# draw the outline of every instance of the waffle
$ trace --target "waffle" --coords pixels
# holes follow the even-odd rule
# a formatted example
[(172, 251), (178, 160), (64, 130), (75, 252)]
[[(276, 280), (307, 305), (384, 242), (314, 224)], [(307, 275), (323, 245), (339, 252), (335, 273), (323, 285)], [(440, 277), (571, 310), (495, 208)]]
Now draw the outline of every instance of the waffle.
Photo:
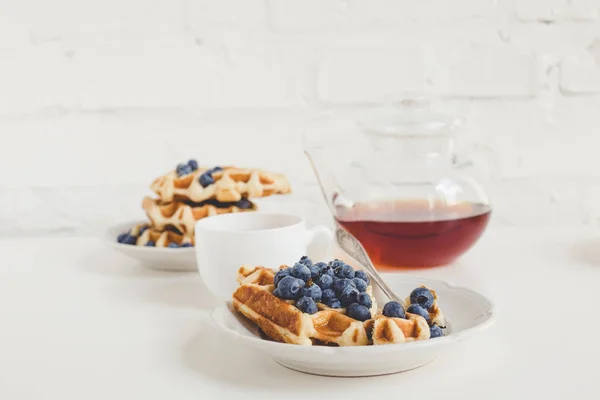
[(186, 236), (169, 229), (161, 230), (156, 229), (156, 228), (146, 224), (135, 225), (130, 231), (130, 234), (137, 237), (136, 245), (141, 246), (145, 246), (149, 241), (153, 241), (155, 243), (155, 247), (167, 247), (170, 243), (175, 243), (180, 246), (185, 243), (194, 244), (194, 238)]
[(257, 208), (255, 204), (251, 202), (247, 202), (250, 208), (241, 208), (239, 203), (222, 203), (212, 200), (207, 200), (200, 203), (181, 202), (177, 202), (164, 203), (157, 199), (145, 197), (142, 202), (142, 206), (152, 224), (156, 229), (161, 230), (168, 226), (172, 226), (176, 228), (185, 235), (189, 237), (193, 237), (195, 224), (196, 221), (206, 217), (224, 214), (240, 212), (255, 211)]
[(290, 184), (284, 175), (266, 172), (256, 169), (245, 169), (233, 167), (225, 167), (223, 170), (211, 173), (215, 182), (203, 188), (199, 181), (199, 177), (210, 169), (200, 168), (192, 173), (179, 177), (176, 171), (172, 171), (154, 180), (151, 185), (151, 189), (158, 195), (163, 202), (170, 202), (174, 200), (187, 200), (195, 202), (199, 202), (210, 199), (215, 199), (221, 202), (235, 202), (240, 200), (244, 197), (263, 197), (275, 194), (283, 194), (291, 192)]
[(372, 294), (372, 287), (367, 288), (373, 300), (372, 319), (362, 322), (345, 315), (345, 309), (331, 309), (318, 302), (319, 311), (311, 315), (302, 312), (294, 306), (294, 302), (283, 300), (272, 294), (274, 287), (273, 283), (274, 271), (261, 267), (251, 268), (243, 266), (238, 272), (237, 280), (240, 285), (233, 295), (233, 308), (255, 323), (268, 338), (280, 342), (303, 345), (321, 344), (343, 346), (352, 346), (373, 344), (378, 345), (428, 339), (430, 335), (429, 326), (422, 316), (407, 313), (407, 319), (389, 318), (373, 312), (377, 307)]

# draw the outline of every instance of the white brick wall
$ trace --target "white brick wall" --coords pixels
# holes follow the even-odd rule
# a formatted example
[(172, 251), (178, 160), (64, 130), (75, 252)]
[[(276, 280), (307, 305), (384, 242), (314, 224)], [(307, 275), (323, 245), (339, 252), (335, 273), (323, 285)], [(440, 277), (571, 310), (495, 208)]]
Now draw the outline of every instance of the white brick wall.
[(440, 97), (445, 108), (467, 117), (462, 143), (481, 142), (494, 148), (501, 166), (501, 176), (495, 188), (496, 223), (519, 225), (600, 224), (600, 165), (596, 161), (600, 140), (597, 115), (600, 108), (600, 0), (162, 0), (96, 0), (84, 1), (0, 0), (0, 197), (0, 234), (92, 233), (113, 222), (142, 216), (140, 202), (155, 175), (194, 155), (205, 162), (256, 165), (287, 172), (296, 187), (294, 195), (265, 205), (308, 215), (312, 224), (328, 218), (326, 209), (301, 148), (302, 132), (323, 129), (333, 141), (352, 129), (357, 115), (367, 108), (399, 97), (405, 91), (420, 91)]

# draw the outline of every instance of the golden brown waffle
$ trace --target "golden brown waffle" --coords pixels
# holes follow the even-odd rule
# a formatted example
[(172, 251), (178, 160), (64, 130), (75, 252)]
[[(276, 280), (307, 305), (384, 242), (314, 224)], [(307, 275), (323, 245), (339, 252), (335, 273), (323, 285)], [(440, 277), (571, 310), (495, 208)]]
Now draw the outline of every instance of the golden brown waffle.
[(206, 217), (223, 214), (252, 211), (257, 209), (256, 205), (246, 200), (244, 206), (250, 206), (247, 208), (242, 208), (237, 205), (239, 203), (221, 203), (209, 200), (199, 203), (172, 202), (168, 203), (163, 203), (159, 200), (148, 197), (144, 197), (142, 206), (152, 224), (156, 229), (161, 230), (167, 226), (172, 226), (176, 228), (186, 236), (193, 237), (194, 233), (195, 222)]
[(155, 243), (155, 247), (168, 247), (172, 242), (180, 246), (187, 243), (194, 245), (194, 238), (183, 235), (173, 231), (174, 230), (159, 230), (147, 224), (141, 224), (133, 227), (130, 231), (130, 235), (137, 237), (136, 243), (135, 244), (139, 246), (146, 246), (150, 241)]
[(200, 184), (199, 177), (210, 169), (201, 168), (189, 174), (179, 177), (176, 171), (172, 171), (158, 178), (151, 184), (151, 188), (160, 198), (162, 202), (170, 202), (174, 200), (187, 200), (195, 202), (199, 202), (209, 199), (215, 199), (221, 202), (235, 202), (240, 200), (244, 197), (263, 197), (275, 194), (285, 194), (291, 192), (290, 184), (284, 175), (267, 172), (256, 169), (245, 169), (233, 167), (225, 167), (223, 170), (211, 173), (214, 183), (204, 187)]
[[(389, 318), (373, 312), (374, 318), (364, 322), (359, 321), (345, 315), (345, 309), (331, 309), (319, 303), (319, 311), (311, 315), (302, 312), (294, 306), (294, 302), (281, 299), (272, 294), (274, 289), (273, 280), (275, 272), (263, 267), (251, 268), (243, 265), (238, 272), (237, 280), (240, 285), (233, 295), (233, 305), (236, 310), (259, 326), (266, 336), (273, 340), (288, 343), (304, 345), (323, 344), (346, 346), (401, 343), (411, 341), (429, 339), (430, 331), (427, 322), (420, 316), (407, 313), (407, 319)], [(375, 311), (377, 307), (372, 294), (372, 289), (369, 285), (368, 292), (373, 299)]]

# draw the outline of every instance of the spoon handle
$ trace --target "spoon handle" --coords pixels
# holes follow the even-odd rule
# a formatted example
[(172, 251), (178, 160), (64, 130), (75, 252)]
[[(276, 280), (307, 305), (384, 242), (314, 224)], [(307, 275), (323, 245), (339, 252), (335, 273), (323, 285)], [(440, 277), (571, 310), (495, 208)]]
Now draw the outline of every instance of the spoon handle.
[(344, 229), (338, 226), (336, 229), (336, 238), (337, 242), (343, 250), (360, 263), (364, 267), (371, 278), (390, 300), (396, 301), (404, 305), (404, 301), (394, 294), (394, 293), (379, 275), (364, 248), (356, 238)]

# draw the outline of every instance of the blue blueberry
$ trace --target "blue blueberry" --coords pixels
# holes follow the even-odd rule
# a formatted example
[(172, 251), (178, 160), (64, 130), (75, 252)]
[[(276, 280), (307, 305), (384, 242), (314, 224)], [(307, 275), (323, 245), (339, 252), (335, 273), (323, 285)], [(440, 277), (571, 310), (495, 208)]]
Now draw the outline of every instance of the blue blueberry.
[(437, 324), (433, 324), (430, 328), (430, 338), (435, 338), (444, 336), (444, 334), (442, 330)]
[(365, 272), (361, 270), (356, 270), (355, 273), (355, 278), (361, 279), (367, 283), (367, 286), (370, 282), (370, 279), (366, 272)]
[(128, 233), (122, 233), (118, 235), (117, 240), (118, 243), (124, 243), (125, 240), (128, 235)]
[(150, 247), (155, 247), (155, 245), (156, 245), (154, 241), (151, 240), (149, 241), (145, 244), (145, 246)]
[(194, 159), (190, 159), (188, 162), (189, 167), (194, 171), (198, 169), (198, 162)]
[(388, 301), (383, 308), (382, 312), (384, 316), (392, 318), (401, 318), (406, 319), (405, 311), (401, 304), (395, 301)]
[(305, 255), (303, 256), (302, 256), (298, 262), (307, 266), (311, 266), (313, 265), (312, 260), (311, 261), (309, 257)]
[(315, 302), (312, 298), (308, 297), (301, 297), (300, 299), (296, 301), (296, 307), (301, 311), (305, 313), (312, 314), (316, 313), (318, 310), (317, 306)]
[(347, 315), (357, 320), (361, 321), (365, 321), (371, 318), (371, 314), (369, 309), (363, 305), (357, 304), (358, 303), (353, 303), (348, 306), (346, 310)]
[(326, 304), (328, 304), (332, 301), (334, 300), (337, 301), (337, 298), (335, 292), (331, 289), (323, 289), (322, 292), (321, 301)]
[(123, 241), (123, 244), (134, 245), (135, 245), (137, 241), (137, 237), (129, 234), (127, 234)]
[(180, 247), (179, 244), (178, 244), (174, 242), (170, 243), (169, 243), (167, 247), (170, 248), (178, 248)]
[(289, 268), (284, 268), (286, 269), (282, 269), (278, 270), (274, 277), (274, 284), (277, 288), (279, 282), (283, 277), (291, 275), (291, 269)]
[(325, 304), (329, 307), (335, 309), (343, 308), (341, 302), (337, 299), (333, 299), (326, 303)]
[(431, 308), (434, 302), (434, 296), (432, 292), (428, 288), (420, 287), (413, 290), (410, 295), (410, 300), (411, 304), (417, 304), (426, 309), (427, 310)]
[(322, 275), (328, 275), (334, 278), (335, 278), (335, 272), (333, 268), (329, 266), (325, 265), (327, 266), (321, 268), (320, 273)]
[(179, 247), (186, 248), (192, 247), (194, 246), (190, 243), (184, 243)]
[(203, 188), (205, 188), (210, 185), (214, 183), (214, 180), (211, 174), (204, 172), (206, 173), (201, 174), (199, 178), (199, 182)]
[(305, 265), (300, 263), (295, 263), (293, 267), (292, 268), (291, 274), (296, 278), (300, 279), (306, 282), (307, 280), (311, 278), (311, 272), (309, 268)]
[(248, 199), (244, 198), (241, 199), (235, 203), (236, 206), (241, 209), (248, 209), (252, 208), (252, 204)]
[(279, 298), (283, 298), (282, 297), (280, 293), (278, 288), (275, 288), (273, 292), (273, 296), (274, 295)]
[(212, 173), (217, 172), (223, 171), (223, 168), (219, 166), (215, 166), (217, 167), (212, 168), (210, 172)]
[(337, 296), (339, 297), (344, 289), (349, 286), (350, 286), (355, 289), (355, 285), (353, 281), (349, 279), (334, 279), (333, 286), (332, 286)]
[(358, 300), (359, 291), (355, 288), (350, 286), (346, 286), (346, 287), (341, 293), (340, 297), (339, 297), (341, 301), (344, 306), (348, 306), (353, 303), (356, 303)]
[(317, 266), (320, 270), (322, 270), (327, 267), (327, 264), (323, 262), (318, 262), (313, 265)]
[(305, 282), (292, 276), (284, 276), (279, 282), (277, 286), (280, 298), (291, 300), (296, 299), (299, 295), (301, 290), (304, 286)]
[(141, 226), (143, 227), (139, 228), (139, 231), (138, 236), (141, 236), (143, 232), (147, 230), (150, 227), (148, 226)]
[(334, 269), (338, 268), (345, 264), (344, 262), (338, 259), (334, 259), (328, 263), (328, 266), (332, 267)]
[(311, 272), (311, 277), (313, 280), (313, 281), (317, 279), (320, 275), (320, 271), (317, 266), (312, 265), (308, 266), (308, 267)]
[(363, 280), (358, 278), (353, 278), (352, 280), (354, 283), (359, 292), (366, 292), (367, 287), (367, 283)]
[(301, 291), (301, 296), (303, 297), (307, 297), (311, 298), (315, 301), (317, 302), (321, 301), (322, 297), (322, 291), (321, 289), (318, 285), (314, 284), (310, 285), (312, 286), (304, 287)]
[(369, 309), (372, 307), (372, 300), (370, 296), (366, 293), (359, 293), (357, 297), (357, 303), (366, 307)]
[(191, 166), (187, 164), (179, 164), (176, 169), (177, 174), (180, 176), (186, 175), (192, 172), (193, 172), (193, 170)]
[(355, 272), (353, 268), (349, 265), (348, 264), (344, 264), (335, 268), (335, 273), (336, 277), (340, 278), (351, 279), (355, 277)]
[(316, 279), (315, 283), (322, 289), (331, 289), (331, 288), (333, 284), (333, 278), (329, 275), (321, 275)]
[(407, 308), (406, 312), (422, 316), (429, 324), (430, 320), (430, 316), (427, 310), (419, 305), (417, 304), (412, 304)]

